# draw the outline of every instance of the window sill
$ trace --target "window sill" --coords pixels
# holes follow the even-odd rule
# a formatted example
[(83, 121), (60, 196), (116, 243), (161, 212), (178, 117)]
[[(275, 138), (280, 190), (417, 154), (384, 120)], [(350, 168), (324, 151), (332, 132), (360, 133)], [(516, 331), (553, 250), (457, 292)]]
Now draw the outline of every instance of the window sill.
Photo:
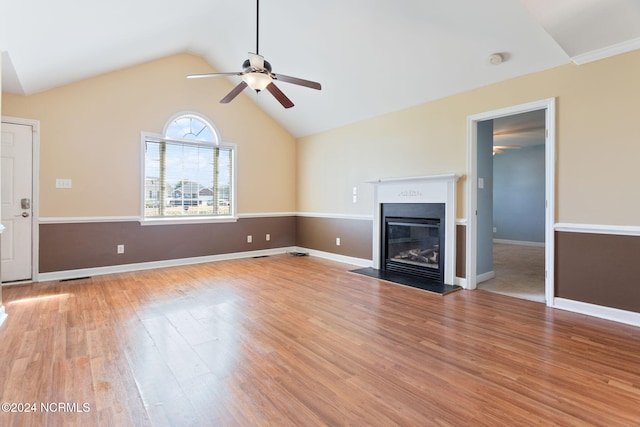
[(219, 223), (237, 222), (238, 217), (234, 216), (210, 216), (206, 217), (187, 217), (181, 218), (168, 217), (164, 218), (142, 219), (138, 220), (142, 226), (167, 225), (190, 224)]

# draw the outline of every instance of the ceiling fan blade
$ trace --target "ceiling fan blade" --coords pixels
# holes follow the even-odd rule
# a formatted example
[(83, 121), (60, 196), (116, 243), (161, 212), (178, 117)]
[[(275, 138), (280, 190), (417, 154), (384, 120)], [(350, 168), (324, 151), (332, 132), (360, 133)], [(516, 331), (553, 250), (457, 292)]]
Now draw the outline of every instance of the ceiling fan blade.
[(321, 84), (316, 82), (280, 74), (275, 74), (273, 78), (277, 80), (302, 86), (318, 90), (321, 90)]
[(281, 103), (284, 108), (290, 108), (294, 106), (293, 102), (289, 98), (272, 82), (266, 86), (266, 89)]
[(264, 57), (260, 55), (249, 52), (248, 55), (249, 55), (249, 59), (251, 66), (252, 67), (256, 69), (264, 69)]
[(219, 102), (225, 104), (230, 102), (231, 101), (238, 95), (248, 86), (246, 82), (244, 81), (243, 81), (239, 84)]
[(217, 73), (197, 74), (189, 75), (186, 77), (190, 79), (197, 78), (206, 78), (210, 77), (229, 76), (238, 76), (242, 75), (242, 72), (229, 72), (227, 73)]

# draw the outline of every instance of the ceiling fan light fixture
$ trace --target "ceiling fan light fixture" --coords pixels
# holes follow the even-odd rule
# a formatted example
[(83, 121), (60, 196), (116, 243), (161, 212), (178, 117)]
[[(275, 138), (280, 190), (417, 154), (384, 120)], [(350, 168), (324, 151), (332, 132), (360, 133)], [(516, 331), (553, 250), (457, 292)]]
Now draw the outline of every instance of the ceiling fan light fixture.
[(263, 90), (272, 82), (272, 78), (269, 74), (258, 72), (251, 72), (243, 75), (242, 77), (249, 87), (257, 92)]

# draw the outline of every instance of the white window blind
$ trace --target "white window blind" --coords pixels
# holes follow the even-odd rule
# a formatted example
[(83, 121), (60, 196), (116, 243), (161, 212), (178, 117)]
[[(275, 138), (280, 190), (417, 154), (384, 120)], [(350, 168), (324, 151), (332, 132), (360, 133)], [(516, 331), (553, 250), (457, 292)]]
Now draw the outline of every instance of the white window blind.
[(145, 136), (144, 141), (144, 219), (173, 217), (231, 216), (234, 212), (234, 146), (202, 141), (191, 141)]

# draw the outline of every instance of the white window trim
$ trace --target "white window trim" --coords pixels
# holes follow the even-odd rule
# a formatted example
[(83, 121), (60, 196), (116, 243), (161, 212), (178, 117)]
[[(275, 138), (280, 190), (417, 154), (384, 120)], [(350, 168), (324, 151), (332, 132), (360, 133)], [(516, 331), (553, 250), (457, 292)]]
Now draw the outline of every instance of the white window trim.
[(222, 142), (218, 139), (218, 143), (205, 143), (221, 147), (228, 147), (232, 149), (233, 174), (232, 182), (232, 195), (231, 214), (222, 216), (200, 216), (178, 217), (147, 218), (144, 216), (145, 202), (145, 143), (147, 139), (155, 139), (187, 143), (192, 145), (195, 141), (171, 138), (167, 138), (159, 134), (148, 132), (141, 132), (140, 151), (140, 194), (139, 192), (140, 206), (139, 223), (144, 226), (153, 225), (199, 224), (202, 223), (222, 223), (235, 222), (239, 219), (237, 212), (237, 145), (233, 143)]

